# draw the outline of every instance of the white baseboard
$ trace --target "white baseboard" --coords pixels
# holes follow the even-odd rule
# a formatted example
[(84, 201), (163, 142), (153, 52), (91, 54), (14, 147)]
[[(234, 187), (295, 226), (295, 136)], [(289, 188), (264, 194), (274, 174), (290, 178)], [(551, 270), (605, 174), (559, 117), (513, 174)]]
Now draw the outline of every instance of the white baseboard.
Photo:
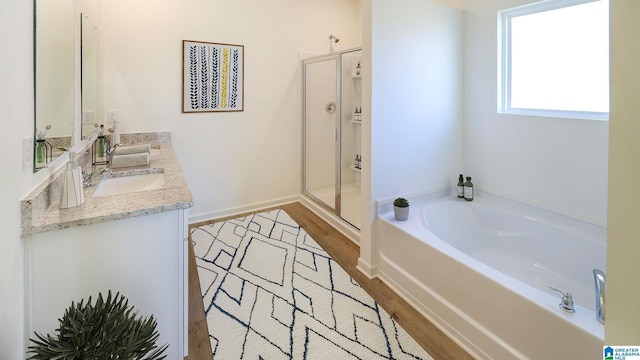
[(189, 219), (189, 224), (204, 222), (257, 211), (267, 208), (275, 207), (290, 203), (299, 201), (306, 207), (333, 227), (357, 245), (359, 245), (360, 237), (359, 230), (346, 222), (336, 215), (331, 213), (327, 210), (304, 195), (297, 195), (256, 203), (215, 211), (197, 214), (190, 214)]
[(300, 195), (295, 195), (267, 201), (249, 204), (241, 206), (197, 214), (190, 214), (189, 219), (189, 224), (199, 223), (222, 218), (238, 215), (251, 212), (259, 211), (266, 208), (275, 207), (294, 202), (300, 201)]
[(357, 263), (356, 268), (370, 280), (372, 280), (378, 277), (378, 272), (377, 267), (372, 267), (370, 263), (366, 261), (361, 257), (359, 257)]

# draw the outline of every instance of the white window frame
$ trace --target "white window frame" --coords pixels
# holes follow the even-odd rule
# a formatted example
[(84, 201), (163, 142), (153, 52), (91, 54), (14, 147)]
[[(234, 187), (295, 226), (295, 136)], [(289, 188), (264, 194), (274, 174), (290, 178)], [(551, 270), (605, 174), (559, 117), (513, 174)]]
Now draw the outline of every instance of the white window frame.
[(511, 107), (511, 18), (551, 10), (598, 1), (601, 0), (549, 0), (547, 1), (542, 1), (504, 10), (498, 12), (498, 113), (566, 118), (594, 120), (603, 120), (607, 121), (609, 118), (609, 112), (599, 112), (577, 111), (516, 108)]

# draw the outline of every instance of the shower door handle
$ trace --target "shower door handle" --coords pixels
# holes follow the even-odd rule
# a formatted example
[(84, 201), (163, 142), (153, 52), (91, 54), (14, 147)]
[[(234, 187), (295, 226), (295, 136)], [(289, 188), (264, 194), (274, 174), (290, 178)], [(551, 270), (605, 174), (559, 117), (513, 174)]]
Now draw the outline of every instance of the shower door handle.
[(329, 101), (325, 106), (325, 110), (326, 112), (331, 114), (335, 113), (336, 107), (336, 103), (333, 101)]

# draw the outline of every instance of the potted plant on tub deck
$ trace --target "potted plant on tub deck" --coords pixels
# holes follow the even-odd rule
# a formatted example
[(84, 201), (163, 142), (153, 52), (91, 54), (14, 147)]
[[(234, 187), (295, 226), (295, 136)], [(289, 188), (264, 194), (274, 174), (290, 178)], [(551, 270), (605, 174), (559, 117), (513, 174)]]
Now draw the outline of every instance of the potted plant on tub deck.
[(393, 204), (394, 206), (394, 211), (395, 217), (397, 220), (404, 221), (408, 219), (409, 213), (410, 212), (409, 201), (404, 198), (400, 197), (395, 199)]

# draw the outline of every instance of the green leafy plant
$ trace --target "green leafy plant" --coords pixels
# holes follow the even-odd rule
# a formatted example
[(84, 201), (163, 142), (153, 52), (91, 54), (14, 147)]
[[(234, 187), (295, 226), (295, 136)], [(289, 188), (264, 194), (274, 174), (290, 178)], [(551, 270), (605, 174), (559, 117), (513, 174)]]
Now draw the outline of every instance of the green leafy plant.
[(35, 344), (29, 347), (29, 352), (35, 354), (29, 360), (49, 359), (53, 360), (98, 359), (133, 359), (157, 360), (166, 358), (164, 354), (168, 344), (159, 348), (156, 344), (159, 334), (156, 330), (157, 323), (153, 316), (144, 319), (134, 312), (134, 306), (129, 306), (126, 298), (118, 293), (113, 298), (110, 290), (105, 302), (100, 292), (94, 306), (90, 297), (85, 305), (82, 299), (77, 305), (73, 302), (59, 321), (60, 327), (54, 331), (56, 336), (49, 334), (45, 336), (35, 332), (36, 339), (29, 339)]
[(401, 197), (395, 199), (393, 205), (399, 207), (408, 207), (409, 205), (409, 201), (406, 199)]

